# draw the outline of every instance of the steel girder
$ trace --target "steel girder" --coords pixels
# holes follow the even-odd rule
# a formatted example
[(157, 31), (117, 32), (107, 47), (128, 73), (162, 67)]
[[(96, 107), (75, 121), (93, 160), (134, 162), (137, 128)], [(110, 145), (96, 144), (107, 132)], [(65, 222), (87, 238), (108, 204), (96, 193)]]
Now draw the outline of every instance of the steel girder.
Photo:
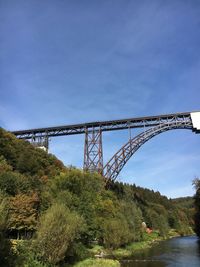
[(192, 130), (193, 128), (192, 122), (190, 118), (188, 118), (181, 121), (182, 120), (177, 120), (166, 123), (162, 123), (159, 125), (155, 127), (153, 127), (141, 133), (135, 137), (131, 139), (123, 146), (121, 148), (108, 162), (104, 167), (103, 171), (104, 175), (108, 182), (110, 180), (115, 180), (122, 169), (127, 162), (134, 153), (146, 142), (150, 139), (159, 134), (166, 131), (174, 129), (188, 129)]
[(11, 132), (20, 139), (30, 139), (38, 137), (44, 137), (48, 135), (48, 137), (62, 136), (66, 135), (85, 134), (86, 130), (91, 131), (95, 130), (98, 131), (101, 127), (101, 131), (108, 131), (128, 129), (132, 128), (151, 127), (156, 126), (162, 123), (170, 123), (174, 121), (180, 121), (190, 118), (190, 112), (183, 113), (178, 113), (163, 115), (145, 117), (116, 120), (106, 121), (94, 122), (79, 124), (70, 125), (53, 127), (41, 128), (25, 130), (15, 131)]

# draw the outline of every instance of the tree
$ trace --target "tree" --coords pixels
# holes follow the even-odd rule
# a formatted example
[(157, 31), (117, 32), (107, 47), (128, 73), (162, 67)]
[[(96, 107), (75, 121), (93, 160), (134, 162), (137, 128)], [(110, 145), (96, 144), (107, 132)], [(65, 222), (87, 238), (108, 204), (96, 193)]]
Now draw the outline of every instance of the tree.
[(37, 256), (45, 262), (52, 264), (56, 264), (63, 260), (67, 254), (68, 249), (79, 236), (80, 232), (82, 231), (83, 225), (83, 219), (76, 213), (71, 211), (63, 204), (53, 204), (42, 216), (40, 220), (40, 224), (37, 233), (36, 240), (34, 241), (34, 245), (35, 251)]
[(9, 240), (5, 237), (7, 221), (8, 214), (7, 209), (8, 204), (4, 194), (0, 191), (0, 266), (13, 266), (14, 262), (14, 259), (13, 254), (11, 248), (11, 244)]
[(30, 234), (31, 233), (36, 229), (38, 213), (38, 209), (39, 199), (37, 195), (37, 193), (33, 193), (29, 195), (23, 194), (19, 194), (15, 196), (10, 198), (9, 216), (8, 221), (8, 228), (11, 232), (15, 232), (18, 234), (18, 238), (20, 237), (20, 233), (26, 236), (27, 232)]
[(129, 242), (129, 235), (130, 233), (128, 228), (128, 224), (125, 219), (126, 218), (120, 218), (114, 217), (116, 218), (106, 218), (102, 223), (102, 228), (103, 242), (106, 247), (114, 249), (119, 247)]
[(97, 211), (100, 204), (101, 196), (105, 190), (104, 185), (104, 180), (101, 176), (96, 173), (92, 174), (88, 172), (84, 172), (77, 169), (69, 169), (64, 172), (57, 176), (56, 176), (54, 180), (50, 181), (51, 193), (60, 202), (62, 198), (63, 203), (71, 209), (79, 213), (85, 220), (86, 226), (82, 241), (86, 244), (95, 239), (97, 235), (98, 228), (97, 221)]
[(160, 236), (166, 238), (168, 234), (169, 230), (169, 227), (168, 222), (166, 217), (162, 215), (159, 215), (158, 217), (157, 228), (159, 231)]
[(30, 192), (31, 182), (29, 178), (17, 172), (9, 171), (8, 171), (0, 174), (0, 189), (9, 195), (14, 196), (17, 194), (22, 193)]
[(194, 219), (195, 223), (195, 230), (196, 234), (200, 237), (200, 179), (196, 178), (193, 182), (194, 187), (195, 185), (196, 193), (194, 197), (195, 203), (195, 215)]
[(142, 237), (142, 226), (141, 228), (142, 222), (142, 213), (139, 207), (136, 206), (134, 202), (131, 203), (126, 201), (122, 201), (120, 204), (120, 209), (123, 216), (126, 220), (128, 224), (129, 233), (129, 237), (127, 240), (127, 242), (140, 241)]
[(3, 173), (8, 171), (12, 171), (12, 167), (8, 164), (5, 158), (1, 155), (0, 156), (0, 173)]
[(18, 171), (23, 174), (36, 175), (40, 177), (44, 175), (48, 175), (52, 177), (59, 173), (59, 171), (64, 170), (64, 166), (54, 155), (48, 154), (44, 151), (40, 149), (34, 147), (27, 141), (17, 139), (13, 134), (7, 132), (0, 127), (0, 155), (4, 157), (6, 161), (13, 169)]

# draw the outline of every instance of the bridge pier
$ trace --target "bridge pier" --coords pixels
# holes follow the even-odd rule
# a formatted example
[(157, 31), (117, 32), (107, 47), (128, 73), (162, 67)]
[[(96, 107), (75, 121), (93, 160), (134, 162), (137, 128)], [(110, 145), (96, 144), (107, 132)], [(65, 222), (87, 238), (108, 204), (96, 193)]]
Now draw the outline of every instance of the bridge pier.
[(103, 174), (103, 158), (102, 139), (102, 132), (101, 128), (95, 129), (94, 127), (92, 130), (88, 130), (88, 128), (86, 128), (85, 131), (85, 135), (84, 154), (84, 167), (83, 165), (84, 170), (86, 170), (92, 172), (97, 172), (101, 174)]
[(49, 138), (47, 134), (44, 136), (37, 136), (33, 135), (30, 142), (32, 142), (30, 143), (34, 146), (42, 149), (48, 153), (49, 145)]

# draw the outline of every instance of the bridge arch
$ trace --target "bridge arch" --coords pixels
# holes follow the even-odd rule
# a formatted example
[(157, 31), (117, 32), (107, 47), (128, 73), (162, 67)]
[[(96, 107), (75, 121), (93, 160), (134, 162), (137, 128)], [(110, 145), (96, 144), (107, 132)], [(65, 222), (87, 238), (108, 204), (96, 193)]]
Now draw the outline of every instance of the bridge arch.
[(176, 122), (168, 123), (164, 123), (159, 125), (155, 127), (151, 127), (151, 128), (139, 134), (133, 138), (132, 138), (116, 152), (112, 158), (108, 161), (103, 170), (104, 176), (107, 180), (115, 180), (122, 169), (128, 161), (139, 148), (146, 142), (155, 136), (159, 134), (170, 130), (177, 129), (186, 129), (193, 130), (193, 126), (191, 121), (179, 121), (181, 122), (174, 121)]

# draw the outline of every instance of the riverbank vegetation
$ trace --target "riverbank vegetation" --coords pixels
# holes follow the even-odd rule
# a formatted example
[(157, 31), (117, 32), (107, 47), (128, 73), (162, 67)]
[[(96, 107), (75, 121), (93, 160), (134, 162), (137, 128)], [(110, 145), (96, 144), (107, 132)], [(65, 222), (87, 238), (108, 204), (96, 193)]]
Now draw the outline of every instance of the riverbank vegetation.
[(193, 182), (194, 185), (196, 190), (196, 193), (194, 197), (195, 203), (194, 201), (195, 207), (195, 214), (194, 218), (195, 224), (195, 230), (196, 234), (200, 237), (200, 179), (196, 178)]
[[(109, 183), (109, 188), (105, 188), (105, 181), (100, 175), (81, 171), (73, 167), (67, 168), (54, 156), (34, 147), (26, 141), (16, 139), (12, 134), (0, 129), (0, 260), (0, 266), (32, 267), (65, 266), (72, 266), (78, 261), (84, 261), (80, 266), (119, 266), (114, 263), (108, 262), (103, 265), (88, 265), (94, 260), (84, 260), (91, 257), (102, 256), (102, 251), (121, 251), (126, 247), (131, 251), (143, 244), (148, 244), (147, 238), (151, 239), (156, 234), (157, 238), (167, 238), (172, 228), (179, 235), (191, 234), (194, 223), (192, 218), (194, 211), (191, 199), (171, 200), (157, 192), (132, 185), (115, 182)], [(99, 248), (94, 255), (94, 247)]]

